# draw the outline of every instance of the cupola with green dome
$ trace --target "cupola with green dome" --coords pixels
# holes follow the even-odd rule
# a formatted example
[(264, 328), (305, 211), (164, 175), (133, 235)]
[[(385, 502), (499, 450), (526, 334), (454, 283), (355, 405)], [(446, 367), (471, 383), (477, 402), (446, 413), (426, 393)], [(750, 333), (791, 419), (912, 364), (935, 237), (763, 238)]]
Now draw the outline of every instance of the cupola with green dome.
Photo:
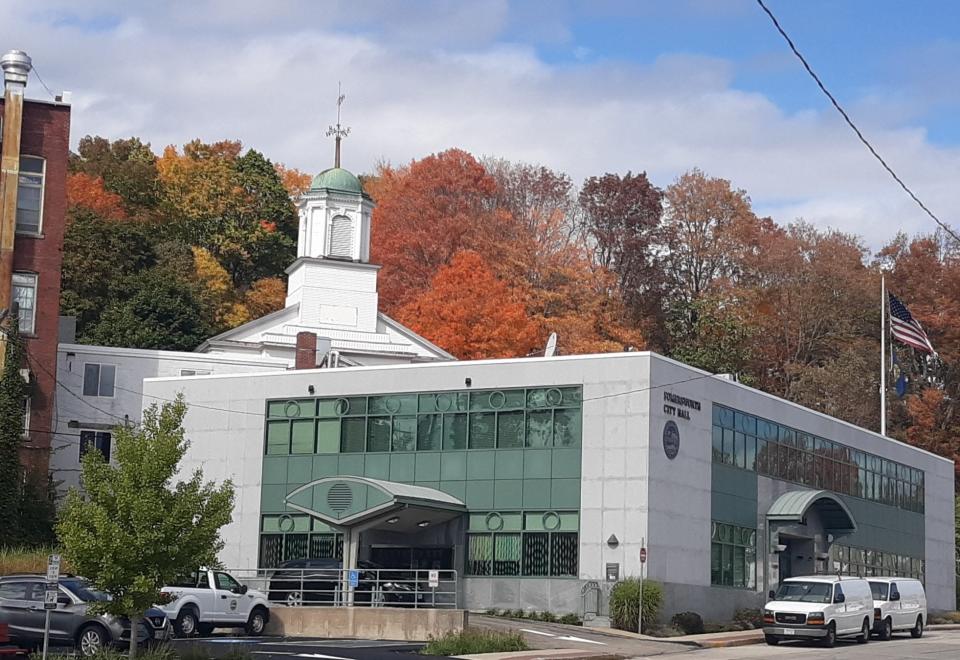
[(300, 220), (297, 258), (320, 259), (369, 263), (370, 224), (373, 202), (364, 190), (358, 177), (340, 166), (341, 140), (349, 134), (349, 128), (341, 126), (339, 122), (339, 106), (343, 99), (342, 93), (338, 100), (338, 124), (330, 129), (327, 134), (335, 137), (335, 151), (334, 166), (319, 173), (312, 180), (310, 187), (299, 199), (298, 206)]
[(364, 194), (365, 192), (359, 178), (347, 170), (340, 167), (334, 167), (323, 171), (315, 176), (312, 180), (310, 191), (325, 190), (331, 190), (359, 194)]

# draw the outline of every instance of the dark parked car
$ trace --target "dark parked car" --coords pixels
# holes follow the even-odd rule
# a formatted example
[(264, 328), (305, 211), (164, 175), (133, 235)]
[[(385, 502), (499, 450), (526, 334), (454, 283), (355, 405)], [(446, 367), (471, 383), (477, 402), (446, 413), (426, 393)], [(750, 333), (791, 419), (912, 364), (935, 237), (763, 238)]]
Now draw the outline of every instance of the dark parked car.
[[(271, 576), (268, 589), (268, 597), (271, 602), (285, 603), (290, 606), (309, 604), (330, 604), (336, 599), (342, 577), (342, 563), (340, 559), (299, 559), (282, 562)], [(412, 571), (386, 569), (372, 562), (358, 561), (360, 573), (358, 584), (354, 591), (354, 603), (361, 605), (373, 602), (391, 606), (411, 606), (429, 597), (429, 587), (424, 583), (414, 581)]]
[[(110, 646), (129, 646), (131, 626), (127, 618), (103, 614), (97, 615), (88, 612), (92, 603), (109, 599), (108, 595), (98, 591), (85, 579), (74, 577), (64, 577), (60, 580), (57, 607), (50, 611), (50, 646), (74, 646), (81, 656), (92, 656)], [(46, 588), (44, 575), (15, 575), (0, 577), (0, 623), (8, 623), (10, 640), (15, 645), (29, 650), (42, 646), (45, 623), (44, 597)], [(137, 643), (143, 645), (169, 638), (169, 622), (161, 609), (149, 608), (136, 626)]]

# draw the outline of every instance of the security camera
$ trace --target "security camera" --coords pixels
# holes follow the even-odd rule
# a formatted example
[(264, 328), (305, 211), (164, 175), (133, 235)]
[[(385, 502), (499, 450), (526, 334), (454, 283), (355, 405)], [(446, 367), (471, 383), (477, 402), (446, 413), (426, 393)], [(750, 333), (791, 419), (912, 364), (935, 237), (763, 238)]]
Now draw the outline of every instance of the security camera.
[(779, 553), (783, 552), (787, 550), (787, 545), (783, 544), (778, 544), (773, 546), (775, 552)]

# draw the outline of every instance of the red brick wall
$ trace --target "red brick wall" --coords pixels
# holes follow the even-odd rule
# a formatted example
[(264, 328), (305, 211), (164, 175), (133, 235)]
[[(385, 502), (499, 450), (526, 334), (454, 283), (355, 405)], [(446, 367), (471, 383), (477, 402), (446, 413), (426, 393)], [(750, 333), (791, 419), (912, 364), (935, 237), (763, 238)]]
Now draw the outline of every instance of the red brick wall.
[(14, 270), (37, 273), (37, 291), (35, 333), (25, 339), (33, 380), (30, 420), (31, 435), (22, 456), (25, 465), (45, 475), (48, 469), (56, 383), (61, 262), (66, 210), (66, 182), (69, 148), (70, 106), (28, 101), (24, 103), (23, 124), (21, 135), (21, 153), (46, 158), (43, 204), (42, 228), (40, 237), (16, 234), (14, 250)]

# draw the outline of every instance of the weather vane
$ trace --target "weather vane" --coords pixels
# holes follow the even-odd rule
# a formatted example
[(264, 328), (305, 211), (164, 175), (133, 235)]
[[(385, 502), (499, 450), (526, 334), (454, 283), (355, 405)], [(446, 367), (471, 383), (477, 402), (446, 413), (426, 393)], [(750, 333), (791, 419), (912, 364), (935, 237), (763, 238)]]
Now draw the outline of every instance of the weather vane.
[(340, 168), (341, 140), (349, 135), (350, 127), (341, 127), (341, 109), (345, 96), (342, 92), (341, 84), (338, 81), (337, 117), (337, 122), (336, 126), (330, 126), (325, 135), (335, 137), (335, 167)]

